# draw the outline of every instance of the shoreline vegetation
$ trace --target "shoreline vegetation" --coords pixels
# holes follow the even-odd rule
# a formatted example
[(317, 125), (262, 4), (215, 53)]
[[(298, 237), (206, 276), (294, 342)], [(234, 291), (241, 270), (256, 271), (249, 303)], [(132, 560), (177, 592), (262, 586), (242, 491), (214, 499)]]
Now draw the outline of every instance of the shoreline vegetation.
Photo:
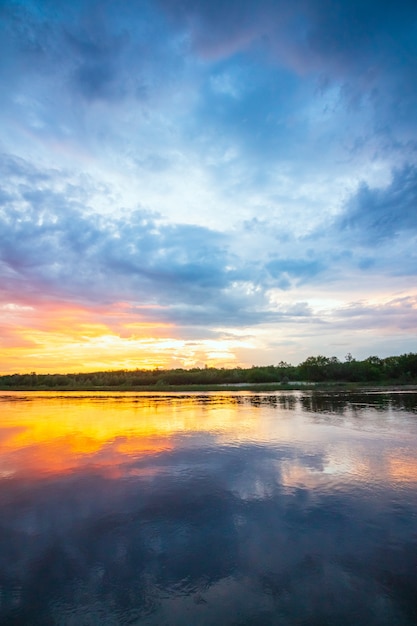
[(15, 373), (0, 376), (0, 391), (177, 391), (236, 391), (241, 390), (272, 391), (282, 389), (339, 389), (346, 390), (367, 387), (399, 387), (403, 389), (411, 389), (417, 387), (417, 353), (409, 353), (398, 356), (393, 356), (381, 359), (375, 355), (361, 361), (354, 359), (349, 353), (343, 362), (336, 357), (311, 356), (297, 366), (281, 361), (278, 365), (256, 366), (249, 368), (214, 368), (210, 367), (186, 369), (121, 370), (60, 374)]

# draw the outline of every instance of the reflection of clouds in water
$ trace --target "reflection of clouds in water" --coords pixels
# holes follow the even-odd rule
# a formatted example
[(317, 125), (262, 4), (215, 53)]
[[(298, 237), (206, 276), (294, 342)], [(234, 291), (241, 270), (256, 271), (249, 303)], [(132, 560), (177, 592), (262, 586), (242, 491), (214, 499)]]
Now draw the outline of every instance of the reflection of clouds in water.
[[(308, 392), (217, 394), (181, 394), (169, 396), (154, 394), (121, 394), (89, 393), (57, 396), (49, 392), (29, 397), (25, 394), (10, 396), (24, 401), (20, 411), (4, 400), (3, 425), (0, 429), (1, 472), (3, 476), (66, 473), (94, 465), (113, 477), (149, 473), (149, 467), (142, 470), (127, 464), (128, 458), (133, 463), (143, 457), (147, 458), (177, 447), (200, 449), (248, 445), (273, 446), (279, 458), (273, 482), (269, 483), (262, 477), (263, 470), (258, 466), (259, 479), (251, 482), (244, 467), (233, 488), (242, 497), (265, 497), (273, 491), (276, 482), (292, 486), (318, 487), (331, 479), (340, 481), (399, 480), (414, 481), (416, 473), (411, 463), (396, 462), (393, 447), (398, 448), (400, 460), (406, 454), (408, 430), (413, 420), (413, 412), (408, 412), (413, 394), (401, 393), (359, 394)], [(39, 409), (36, 399), (46, 400)], [(401, 409), (401, 421), (398, 417), (396, 407)], [(306, 458), (296, 459), (301, 454)]]
[(290, 487), (306, 487), (310, 489), (332, 490), (340, 486), (359, 484), (373, 485), (376, 490), (382, 485), (390, 484), (394, 487), (404, 482), (417, 484), (417, 461), (409, 456), (411, 451), (403, 448), (392, 449), (392, 446), (382, 446), (380, 440), (375, 446), (375, 442), (358, 444), (353, 448), (351, 443), (336, 441), (326, 449), (317, 466), (311, 465), (298, 459), (288, 460), (278, 463), (281, 484)]
[[(273, 623), (279, 614), (284, 625), (310, 619), (314, 614), (316, 620), (362, 624), (413, 623), (407, 620), (407, 594), (417, 591), (413, 571), (417, 554), (414, 523), (417, 503), (404, 498), (400, 514), (392, 504), (393, 492), (379, 488), (371, 499), (369, 489), (345, 485), (345, 489), (323, 490), (293, 485), (290, 490), (285, 486), (286, 467), (293, 465), (318, 474), (326, 459), (298, 453), (297, 449), (286, 448), (280, 451), (257, 446), (238, 448), (179, 449), (127, 464), (130, 472), (148, 467), (148, 474), (118, 481), (90, 471), (41, 482), (3, 485), (2, 500), (0, 580), (4, 601), (1, 616), (11, 617), (13, 608), (23, 623), (40, 624), (73, 618), (94, 620), (106, 615), (107, 623), (116, 624), (130, 616), (150, 624), (168, 623), (189, 624), (191, 616), (195, 623)], [(37, 597), (37, 615), (33, 618), (33, 600)]]
[(398, 456), (393, 456), (387, 459), (389, 467), (389, 476), (394, 481), (402, 482), (417, 483), (417, 461), (415, 458), (407, 457), (404, 458), (402, 450), (398, 450)]
[[(98, 401), (85, 427), (91, 444), (75, 447), (79, 461), (64, 472), (38, 472), (29, 455), (40, 456), (48, 421), (38, 425), (38, 446), (27, 447), (25, 430), (12, 435), (25, 442), (28, 472), (0, 481), (0, 623), (60, 623), (155, 624), (307, 624), (342, 623), (372, 625), (415, 624), (417, 548), (414, 523), (417, 516), (415, 446), (416, 435), (410, 412), (398, 411), (395, 425), (382, 411), (359, 409), (359, 425), (352, 416), (352, 403), (333, 417), (326, 399), (323, 412), (303, 413), (300, 400), (305, 394), (284, 394), (284, 408), (278, 393), (271, 398), (261, 394), (218, 398), (205, 396), (202, 406), (196, 398), (187, 398), (189, 412), (177, 396), (173, 413), (166, 401), (158, 400), (158, 412), (148, 397), (145, 411), (130, 414), (128, 397), (123, 398), (123, 420), (114, 405)], [(61, 421), (52, 432), (64, 443), (75, 421)], [(77, 437), (81, 435), (82, 413), (77, 414)]]

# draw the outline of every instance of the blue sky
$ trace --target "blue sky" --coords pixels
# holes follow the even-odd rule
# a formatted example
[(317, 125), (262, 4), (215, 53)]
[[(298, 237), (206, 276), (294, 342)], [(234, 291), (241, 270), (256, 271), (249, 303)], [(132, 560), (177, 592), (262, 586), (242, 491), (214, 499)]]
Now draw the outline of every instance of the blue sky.
[(297, 363), (312, 354), (383, 356), (416, 350), (417, 310), (417, 4), (403, 0), (394, 2), (315, 0), (212, 1), (64, 2), (5, 2), (0, 5), (0, 352), (2, 371), (58, 371), (135, 367)]

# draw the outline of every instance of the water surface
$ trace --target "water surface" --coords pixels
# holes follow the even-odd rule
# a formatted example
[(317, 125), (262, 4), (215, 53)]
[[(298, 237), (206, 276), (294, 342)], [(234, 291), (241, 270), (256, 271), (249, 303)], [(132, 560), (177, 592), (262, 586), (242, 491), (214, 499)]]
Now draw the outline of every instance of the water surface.
[(261, 393), (241, 392), (200, 394), (74, 393), (0, 393), (0, 624), (56, 625), (124, 624), (175, 625), (409, 625), (417, 623), (417, 393), (324, 394), (312, 391)]

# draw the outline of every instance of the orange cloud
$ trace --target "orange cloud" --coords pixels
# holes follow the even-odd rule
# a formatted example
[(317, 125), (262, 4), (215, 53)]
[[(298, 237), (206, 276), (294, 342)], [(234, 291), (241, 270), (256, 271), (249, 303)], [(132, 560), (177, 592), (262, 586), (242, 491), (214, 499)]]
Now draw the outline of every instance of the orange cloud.
[(152, 350), (140, 350), (144, 341), (151, 344), (169, 336), (172, 325), (161, 322), (156, 322), (140, 316), (127, 305), (120, 303), (106, 307), (85, 308), (58, 302), (48, 302), (32, 306), (8, 303), (0, 306), (1, 325), (0, 352), (0, 359), (3, 364), (3, 373), (16, 371), (59, 372), (82, 371), (97, 369), (147, 367), (155, 366), (152, 356)]
[(237, 337), (234, 341), (212, 340), (188, 341), (179, 337), (178, 329), (172, 324), (152, 319), (152, 313), (156, 307), (134, 307), (125, 303), (87, 307), (71, 305), (60, 301), (35, 303), (6, 303), (0, 306), (1, 331), (0, 344), (0, 362), (2, 366), (0, 373), (28, 372), (47, 373), (63, 373), (120, 369), (185, 367), (209, 365), (236, 365), (234, 350), (241, 343)]

